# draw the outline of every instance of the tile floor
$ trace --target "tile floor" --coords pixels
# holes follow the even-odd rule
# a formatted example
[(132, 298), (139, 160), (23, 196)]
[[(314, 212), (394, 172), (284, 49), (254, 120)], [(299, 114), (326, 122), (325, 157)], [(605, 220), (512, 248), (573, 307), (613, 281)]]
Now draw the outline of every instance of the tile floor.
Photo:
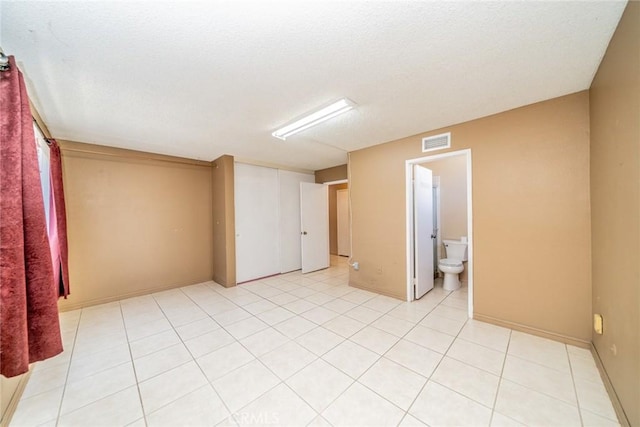
[(10, 425), (15, 426), (212, 426), (216, 425), (355, 426), (476, 426), (617, 426), (616, 416), (589, 351), (466, 318), (467, 290), (448, 293), (438, 286), (419, 301), (408, 303), (346, 286), (348, 269), (345, 259), (335, 257), (330, 269), (305, 275), (296, 272), (227, 289), (210, 282), (60, 314), (66, 351), (57, 357), (37, 364)]

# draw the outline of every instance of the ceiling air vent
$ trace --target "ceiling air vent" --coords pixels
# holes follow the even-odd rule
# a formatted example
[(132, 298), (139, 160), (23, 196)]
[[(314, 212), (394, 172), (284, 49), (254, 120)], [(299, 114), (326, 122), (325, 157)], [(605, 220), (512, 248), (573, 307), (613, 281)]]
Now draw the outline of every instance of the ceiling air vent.
[(443, 134), (437, 135), (425, 138), (422, 139), (422, 152), (426, 152), (448, 148), (450, 148), (451, 144), (451, 132)]

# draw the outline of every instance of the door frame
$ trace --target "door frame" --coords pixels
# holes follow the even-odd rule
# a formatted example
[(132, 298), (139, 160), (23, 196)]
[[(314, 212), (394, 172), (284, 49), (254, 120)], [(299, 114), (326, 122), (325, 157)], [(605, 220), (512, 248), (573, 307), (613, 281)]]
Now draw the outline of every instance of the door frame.
[(414, 200), (413, 187), (413, 165), (432, 162), (450, 157), (464, 155), (466, 159), (467, 203), (468, 255), (467, 269), (468, 273), (468, 314), (469, 318), (473, 318), (473, 248), (474, 244), (473, 233), (472, 184), (472, 162), (471, 149), (464, 149), (440, 154), (431, 155), (418, 158), (410, 159), (405, 161), (406, 179), (406, 255), (407, 277), (407, 301), (410, 302), (414, 300), (413, 286), (414, 270), (414, 221), (413, 204)]

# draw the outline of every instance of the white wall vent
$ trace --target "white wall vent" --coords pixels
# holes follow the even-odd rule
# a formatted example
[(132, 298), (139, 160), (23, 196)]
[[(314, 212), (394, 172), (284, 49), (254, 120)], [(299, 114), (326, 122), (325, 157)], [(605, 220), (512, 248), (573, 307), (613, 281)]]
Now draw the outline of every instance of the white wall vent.
[(450, 148), (451, 144), (451, 132), (424, 138), (422, 140), (422, 152), (426, 152), (448, 148)]

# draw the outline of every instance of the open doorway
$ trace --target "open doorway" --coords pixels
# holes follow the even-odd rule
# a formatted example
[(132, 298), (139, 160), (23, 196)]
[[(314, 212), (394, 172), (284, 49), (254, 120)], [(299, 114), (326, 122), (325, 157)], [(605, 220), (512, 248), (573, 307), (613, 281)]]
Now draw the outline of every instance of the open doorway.
[(327, 182), (329, 193), (328, 197), (329, 209), (329, 242), (330, 254), (339, 256), (350, 257), (351, 245), (350, 239), (351, 234), (350, 230), (349, 195), (349, 188), (347, 180)]
[[(412, 159), (406, 161), (406, 191), (407, 233), (406, 237), (407, 245), (407, 301), (413, 301), (416, 297), (416, 289), (423, 293), (429, 290), (429, 283), (424, 283), (430, 274), (432, 283), (434, 273), (437, 269), (435, 259), (441, 243), (442, 230), (433, 227), (433, 174), (429, 167), (430, 162), (436, 168), (437, 162), (457, 156), (462, 160), (465, 176), (463, 184), (466, 195), (466, 207), (463, 206), (466, 225), (457, 237), (468, 242), (468, 258), (465, 274), (468, 286), (468, 313), (471, 318), (473, 314), (473, 243), (471, 149), (452, 152)], [(441, 188), (441, 181), (436, 188)], [(451, 237), (443, 234), (444, 238)], [(437, 244), (433, 243), (437, 238)], [(417, 286), (418, 281), (422, 282)]]

